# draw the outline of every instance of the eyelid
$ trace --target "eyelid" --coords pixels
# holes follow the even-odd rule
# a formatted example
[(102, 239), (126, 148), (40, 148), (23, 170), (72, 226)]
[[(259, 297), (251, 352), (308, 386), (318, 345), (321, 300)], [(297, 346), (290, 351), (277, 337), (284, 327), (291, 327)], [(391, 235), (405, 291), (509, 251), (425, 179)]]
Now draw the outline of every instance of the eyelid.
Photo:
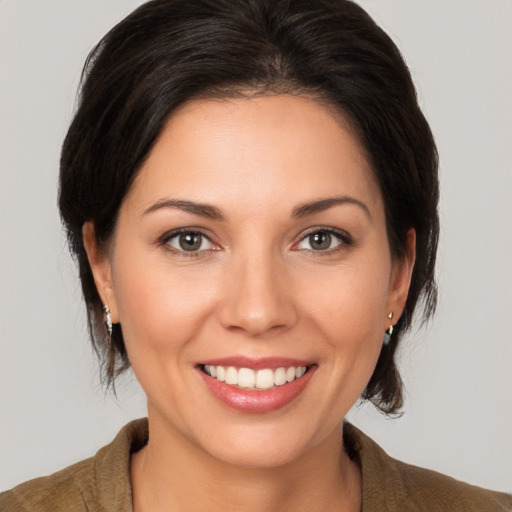
[[(178, 228), (169, 231), (160, 236), (157, 240), (157, 245), (164, 246), (170, 251), (192, 257), (197, 256), (204, 252), (221, 250), (220, 245), (212, 239), (212, 236), (205, 233), (204, 228), (190, 227)], [(292, 244), (291, 249), (296, 251), (303, 250), (316, 253), (319, 255), (324, 254), (328, 254), (349, 246), (353, 244), (353, 238), (347, 231), (336, 228), (323, 226), (315, 226), (304, 231), (298, 240)], [(185, 251), (171, 246), (168, 241), (183, 234), (197, 234), (203, 236), (211, 243), (213, 247), (209, 249), (204, 249), (197, 251)], [(330, 234), (340, 241), (339, 245), (333, 248), (322, 251), (316, 251), (312, 249), (299, 249), (297, 246), (308, 237), (317, 232), (322, 232)]]
[[(298, 241), (293, 244), (292, 250), (309, 250), (307, 249), (298, 249), (297, 246), (307, 238), (313, 234), (320, 232), (328, 233), (338, 239), (342, 248), (353, 244), (353, 239), (351, 235), (347, 232), (338, 228), (319, 226), (307, 229), (305, 233), (302, 233)], [(312, 248), (308, 251), (317, 253), (318, 255), (325, 254), (338, 250), (340, 246), (336, 246), (336, 247), (322, 251), (314, 251)]]
[[(192, 257), (197, 256), (201, 253), (209, 251), (215, 251), (220, 250), (220, 245), (213, 240), (212, 237), (205, 233), (202, 228), (190, 227), (183, 228), (178, 228), (169, 231), (160, 236), (157, 240), (157, 245), (164, 246), (170, 251)], [(209, 249), (205, 249), (197, 251), (185, 251), (171, 246), (168, 242), (172, 239), (184, 234), (193, 234), (200, 235), (209, 241), (213, 247)]]

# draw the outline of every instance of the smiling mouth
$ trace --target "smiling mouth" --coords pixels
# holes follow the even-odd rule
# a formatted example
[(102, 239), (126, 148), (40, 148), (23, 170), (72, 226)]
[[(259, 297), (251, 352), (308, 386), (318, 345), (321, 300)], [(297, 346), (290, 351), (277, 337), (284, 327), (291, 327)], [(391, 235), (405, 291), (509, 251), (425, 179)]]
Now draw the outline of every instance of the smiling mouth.
[(306, 366), (295, 366), (281, 367), (276, 369), (264, 368), (256, 370), (244, 367), (238, 368), (231, 366), (209, 365), (201, 365), (200, 368), (204, 373), (218, 381), (240, 389), (260, 391), (268, 390), (276, 388), (302, 378), (310, 369), (312, 365)]

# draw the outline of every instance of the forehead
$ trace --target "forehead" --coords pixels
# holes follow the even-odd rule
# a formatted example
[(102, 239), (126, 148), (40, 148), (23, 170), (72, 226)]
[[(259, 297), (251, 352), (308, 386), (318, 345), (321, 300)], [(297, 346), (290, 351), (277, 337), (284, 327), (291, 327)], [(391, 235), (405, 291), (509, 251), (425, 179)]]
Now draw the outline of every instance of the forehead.
[(171, 115), (139, 173), (127, 198), (131, 202), (138, 202), (140, 208), (149, 207), (150, 203), (167, 196), (190, 199), (234, 207), (237, 201), (242, 203), (245, 210), (275, 203), (291, 208), (297, 203), (337, 194), (352, 195), (368, 203), (370, 208), (379, 208), (381, 200), (380, 193), (364, 151), (349, 124), (340, 113), (324, 104), (302, 96), (275, 95), (230, 99), (203, 99), (191, 101), (183, 105)]

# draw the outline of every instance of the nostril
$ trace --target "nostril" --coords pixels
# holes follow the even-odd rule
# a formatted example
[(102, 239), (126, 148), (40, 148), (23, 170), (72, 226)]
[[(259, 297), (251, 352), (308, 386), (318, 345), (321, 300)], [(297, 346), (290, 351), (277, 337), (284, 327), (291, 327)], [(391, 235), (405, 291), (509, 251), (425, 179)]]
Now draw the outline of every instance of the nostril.
[(288, 329), (296, 323), (296, 316), (293, 308), (281, 305), (275, 305), (268, 309), (260, 308), (257, 312), (255, 307), (250, 308), (241, 304), (237, 304), (223, 310), (221, 314), (221, 322), (225, 328), (233, 332), (242, 332), (250, 336), (258, 336), (270, 333), (274, 333)]
[(275, 263), (269, 261), (265, 271), (257, 271), (247, 266), (237, 272), (226, 285), (225, 294), (218, 310), (220, 320), (224, 328), (228, 329), (233, 332), (241, 331), (250, 336), (258, 336), (270, 331), (274, 332), (288, 328), (295, 324), (297, 317), (294, 299), (287, 291), (291, 288), (276, 278), (275, 272), (271, 270)]

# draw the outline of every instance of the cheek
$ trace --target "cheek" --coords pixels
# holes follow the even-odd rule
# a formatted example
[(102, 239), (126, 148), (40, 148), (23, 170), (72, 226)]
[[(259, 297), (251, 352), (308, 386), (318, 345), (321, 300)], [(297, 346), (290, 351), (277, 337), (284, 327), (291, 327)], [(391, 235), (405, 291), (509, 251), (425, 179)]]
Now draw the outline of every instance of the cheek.
[[(309, 286), (304, 286), (303, 296), (307, 298), (306, 305), (312, 316), (318, 319), (318, 323), (329, 333), (332, 340), (337, 338), (358, 341), (375, 337), (375, 333), (381, 331), (385, 314), (388, 295), (390, 265), (382, 262), (370, 262), (354, 266), (341, 267), (334, 272), (330, 272), (322, 279), (318, 276), (313, 276), (309, 281)], [(311, 282), (315, 282), (317, 286), (311, 286)]]
[[(214, 301), (212, 284), (205, 281), (204, 272), (190, 272), (173, 269), (164, 262), (139, 257), (133, 249), (129, 256), (124, 256), (115, 261), (113, 274), (115, 295), (126, 346), (129, 353), (137, 350), (150, 348), (158, 353), (174, 349), (186, 343), (201, 329), (213, 306)], [(146, 264), (140, 264), (146, 259)], [(118, 280), (115, 276), (121, 276)]]
[(366, 265), (356, 271), (352, 268), (333, 274), (322, 291), (309, 292), (308, 302), (315, 330), (320, 333), (324, 343), (329, 384), (325, 388), (326, 396), (331, 397), (331, 405), (334, 409), (339, 408), (339, 414), (344, 415), (362, 393), (373, 372), (381, 351), (384, 332), (383, 327), (387, 301), (389, 277), (389, 267), (385, 265)]

